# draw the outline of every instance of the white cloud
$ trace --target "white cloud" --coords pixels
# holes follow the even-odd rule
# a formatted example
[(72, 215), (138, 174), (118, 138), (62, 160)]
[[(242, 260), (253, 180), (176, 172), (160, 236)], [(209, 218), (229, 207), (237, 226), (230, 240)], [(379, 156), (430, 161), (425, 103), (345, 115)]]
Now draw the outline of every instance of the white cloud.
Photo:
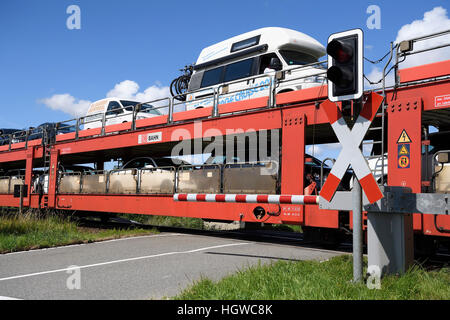
[(126, 99), (132, 99), (138, 91), (139, 90), (139, 86), (136, 82), (129, 80), (125, 80), (115, 85), (113, 89), (109, 91), (106, 95), (106, 97), (116, 97)]
[[(424, 13), (423, 19), (414, 21), (401, 27), (394, 42), (399, 43), (404, 40), (408, 40), (450, 29), (450, 20), (447, 14), (447, 10), (441, 7), (437, 7)], [(440, 61), (449, 59), (450, 55), (450, 47), (443, 48), (413, 55), (408, 56), (405, 61), (399, 64), (399, 69), (407, 68), (411, 67)], [(450, 34), (418, 42), (414, 44), (414, 51), (420, 50), (450, 43)], [(365, 76), (372, 82), (378, 82), (382, 77), (382, 67), (373, 67), (370, 72)], [(392, 86), (394, 83), (394, 74), (392, 70), (386, 77), (386, 86)], [(365, 89), (381, 88), (382, 83), (372, 85), (365, 79)], [(391, 64), (386, 71), (391, 68)]]
[[(129, 80), (125, 80), (113, 86), (115, 87), (106, 93), (106, 97), (115, 97), (123, 99), (127, 99), (140, 102), (148, 102), (172, 96), (170, 94), (169, 87), (160, 85), (159, 83), (146, 88), (143, 92), (139, 92), (140, 86), (136, 82)], [(89, 108), (91, 101), (78, 99), (67, 93), (65, 94), (56, 94), (48, 98), (38, 100), (37, 102), (45, 105), (53, 110), (59, 110), (76, 117), (84, 116)], [(156, 106), (167, 105), (167, 102), (152, 104)], [(181, 111), (180, 106), (177, 106), (177, 111)], [(167, 110), (161, 109), (160, 111), (164, 113)]]
[[(442, 7), (435, 7), (435, 8), (424, 13), (424, 17), (420, 20), (416, 20), (409, 24), (402, 26), (397, 35), (395, 43), (431, 34), (450, 29), (450, 20), (447, 14), (447, 10)], [(398, 66), (401, 68), (405, 68), (449, 59), (450, 55), (450, 47), (447, 47), (409, 56), (405, 61)], [(416, 51), (444, 44), (450, 44), (450, 34), (418, 42), (414, 44), (414, 51)]]
[[(383, 70), (382, 69), (377, 67), (373, 67), (370, 73), (365, 75), (371, 82), (375, 83), (382, 79), (382, 74)], [(392, 70), (386, 77), (385, 84), (386, 87), (391, 86), (394, 84), (394, 74)], [(382, 82), (373, 85), (369, 83), (365, 78), (364, 81), (364, 85), (365, 89), (379, 88), (382, 86)], [(390, 67), (389, 66), (385, 72), (389, 71)]]
[(38, 102), (44, 104), (48, 107), (54, 110), (59, 110), (76, 117), (83, 116), (85, 115), (92, 101), (84, 100), (78, 100), (71, 95), (66, 93), (67, 94), (56, 94), (48, 98), (38, 100)]
[(320, 157), (323, 153), (323, 151), (321, 147), (317, 145), (311, 145), (306, 148), (306, 153), (313, 156), (318, 157)]
[(115, 85), (115, 87), (107, 93), (107, 97), (117, 97), (125, 99), (130, 99), (135, 100), (141, 102), (147, 102), (160, 99), (165, 98), (170, 96), (170, 92), (169, 87), (166, 87), (158, 85), (154, 85), (149, 87), (142, 92), (138, 92), (140, 87), (136, 82), (129, 80), (125, 80)]
[(319, 159), (327, 157), (333, 157), (335, 158), (342, 148), (342, 146), (338, 143), (329, 143), (327, 144), (308, 145), (306, 149), (306, 153), (315, 157), (319, 158)]

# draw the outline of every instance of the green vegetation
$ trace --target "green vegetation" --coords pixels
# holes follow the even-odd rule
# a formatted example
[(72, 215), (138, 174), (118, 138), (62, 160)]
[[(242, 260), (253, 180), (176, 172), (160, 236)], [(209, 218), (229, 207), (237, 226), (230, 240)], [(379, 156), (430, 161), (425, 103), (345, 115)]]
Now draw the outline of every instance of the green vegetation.
[(450, 299), (450, 268), (427, 272), (419, 266), (415, 266), (402, 276), (386, 276), (381, 281), (381, 289), (368, 289), (364, 283), (358, 284), (351, 283), (352, 275), (352, 256), (339, 256), (324, 262), (312, 261), (306, 261), (292, 262), (280, 261), (267, 265), (260, 265), (248, 268), (225, 278), (216, 283), (208, 279), (201, 279), (174, 299), (187, 299), (191, 300), (200, 299), (260, 300), (272, 299), (277, 300), (289, 300), (330, 299), (334, 300), (351, 299), (399, 299), (403, 300), (410, 299)]
[(188, 228), (204, 230), (204, 224), (202, 219), (196, 218), (177, 217), (165, 216), (140, 215), (134, 214), (121, 214), (116, 216), (118, 216), (123, 218), (132, 220), (140, 223), (149, 225), (154, 226), (160, 226), (173, 227)]
[(6, 214), (0, 215), (0, 253), (4, 253), (41, 248), (65, 245), (107, 240), (125, 237), (156, 233), (156, 230), (130, 229), (105, 229), (87, 228), (81, 227), (64, 215), (49, 214), (43, 217), (31, 211), (23, 215), (13, 214)]
[[(210, 230), (210, 227), (207, 226), (202, 219), (198, 218), (177, 217), (165, 216), (138, 215), (134, 214), (120, 214), (116, 216), (123, 218), (133, 220), (140, 223), (155, 226), (175, 227), (205, 230), (205, 229)], [(246, 228), (250, 230), (272, 230), (276, 231), (297, 232), (302, 232), (301, 226), (297, 225), (268, 224), (261, 225), (261, 223), (247, 223)]]

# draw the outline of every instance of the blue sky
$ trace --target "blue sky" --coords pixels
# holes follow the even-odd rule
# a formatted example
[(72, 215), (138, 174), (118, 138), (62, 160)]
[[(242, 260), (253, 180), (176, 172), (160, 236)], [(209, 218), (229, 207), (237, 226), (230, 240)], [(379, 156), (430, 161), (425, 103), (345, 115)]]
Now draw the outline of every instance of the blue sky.
[[(389, 49), (389, 42), (395, 40), (401, 27), (424, 18), (424, 13), (436, 7), (441, 7), (448, 10), (448, 1), (316, 1), (282, 0), (200, 1), (82, 0), (44, 0), (40, 1), (0, 0), (0, 100), (1, 106), (0, 127), (26, 128), (48, 121), (59, 121), (70, 119), (71, 115), (62, 111), (54, 110), (43, 104), (42, 100), (58, 94), (67, 94), (75, 99), (75, 104), (81, 101), (94, 101), (102, 98), (120, 82), (130, 80), (138, 84), (140, 93), (149, 87), (164, 88), (179, 74), (178, 69), (189, 63), (195, 62), (202, 48), (235, 35), (265, 26), (277, 26), (290, 28), (301, 31), (315, 38), (325, 45), (330, 33), (361, 27), (365, 33), (366, 56), (370, 59), (380, 58)], [(70, 15), (66, 13), (67, 6), (77, 4), (81, 10), (81, 30), (69, 30), (66, 26), (66, 21)], [(365, 12), (369, 5), (378, 5), (381, 10), (381, 29), (369, 30), (365, 24), (370, 15)], [(369, 75), (373, 67), (367, 64), (365, 73)]]

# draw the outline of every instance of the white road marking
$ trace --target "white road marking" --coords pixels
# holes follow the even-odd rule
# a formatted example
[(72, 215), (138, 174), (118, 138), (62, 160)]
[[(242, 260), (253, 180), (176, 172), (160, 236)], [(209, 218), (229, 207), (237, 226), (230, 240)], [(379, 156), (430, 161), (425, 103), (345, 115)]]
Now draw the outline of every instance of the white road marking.
[[(184, 251), (169, 252), (151, 255), (132, 258), (111, 261), (81, 266), (77, 266), (81, 269), (96, 267), (113, 264), (133, 261), (153, 258), (171, 255), (181, 254), (185, 254), (194, 253), (206, 250), (222, 248), (234, 246), (246, 245), (251, 243), (234, 243), (230, 244), (227, 244), (201, 248)], [(4, 281), (23, 278), (54, 273), (65, 272), (72, 269), (70, 268), (65, 268), (63, 269), (59, 269), (47, 271), (39, 272), (28, 274), (13, 276), (4, 278), (0, 278), (0, 281)]]
[(10, 297), (2, 296), (0, 296), (0, 300), (22, 300), (22, 299)]

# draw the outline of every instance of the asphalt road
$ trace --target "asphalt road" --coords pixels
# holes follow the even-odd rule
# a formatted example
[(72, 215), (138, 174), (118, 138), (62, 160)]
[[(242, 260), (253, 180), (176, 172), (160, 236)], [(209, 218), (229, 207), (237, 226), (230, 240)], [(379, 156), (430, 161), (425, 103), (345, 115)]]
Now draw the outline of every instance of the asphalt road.
[(343, 253), (300, 246), (297, 242), (289, 244), (279, 244), (249, 241), (239, 239), (206, 235), (173, 233), (161, 233), (161, 234), (80, 245), (69, 246), (0, 255), (0, 299), (141, 299), (159, 299), (173, 296), (203, 276), (216, 280), (248, 266), (280, 259), (289, 260), (325, 260)]

